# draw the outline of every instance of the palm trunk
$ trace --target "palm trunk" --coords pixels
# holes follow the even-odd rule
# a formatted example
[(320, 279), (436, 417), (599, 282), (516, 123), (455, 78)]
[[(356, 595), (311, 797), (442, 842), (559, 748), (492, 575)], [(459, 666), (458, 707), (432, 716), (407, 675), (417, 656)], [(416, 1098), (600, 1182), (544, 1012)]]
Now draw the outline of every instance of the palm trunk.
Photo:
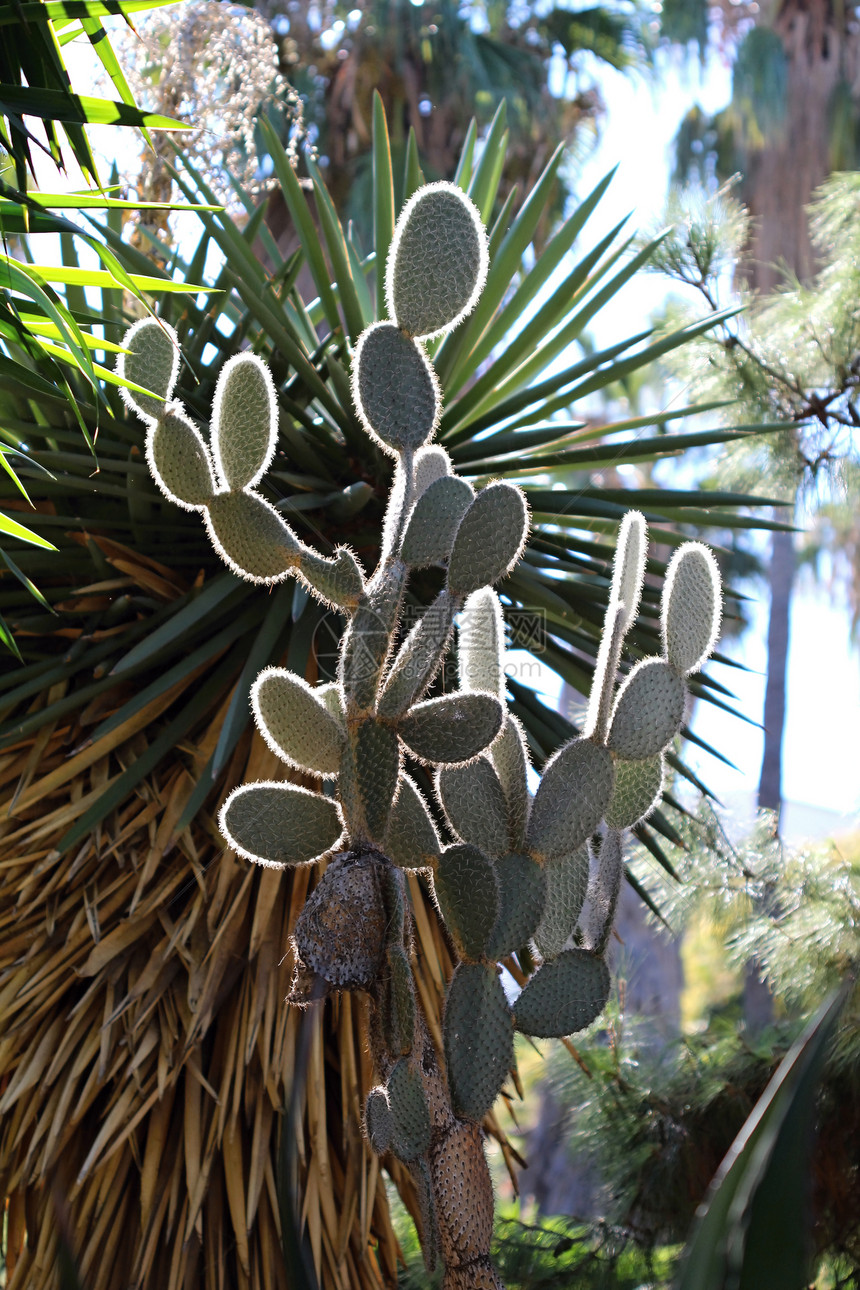
[(790, 605), (795, 563), (792, 534), (784, 532), (773, 532), (769, 576), (771, 599), (767, 646), (768, 665), (764, 709), (764, 748), (758, 792), (758, 806), (779, 812), (782, 798), (782, 749), (786, 712), (786, 679), (790, 634)]

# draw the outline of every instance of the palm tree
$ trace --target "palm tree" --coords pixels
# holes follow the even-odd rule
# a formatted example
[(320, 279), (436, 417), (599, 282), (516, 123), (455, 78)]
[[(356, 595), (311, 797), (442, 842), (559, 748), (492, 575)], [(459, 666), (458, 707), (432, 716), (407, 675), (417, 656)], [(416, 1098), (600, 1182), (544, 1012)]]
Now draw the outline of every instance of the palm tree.
[[(237, 782), (275, 776), (272, 754), (251, 731), (249, 682), (264, 665), (284, 660), (312, 682), (326, 674), (338, 625), (296, 586), (261, 595), (223, 569), (193, 517), (168, 505), (149, 480), (139, 426), (126, 415), (114, 386), (99, 382), (99, 408), (89, 385), (65, 362), (74, 410), (42, 357), (3, 340), (31, 384), (2, 391), (3, 442), (27, 448), (48, 474), (25, 468), (36, 511), (29, 523), (57, 545), (57, 553), (32, 548), (18, 556), (22, 582), (4, 577), (0, 600), (25, 657), (0, 679), (3, 860), (0, 867), (0, 1194), (6, 1197), (8, 1290), (56, 1288), (69, 1250), (88, 1290), (186, 1286), (301, 1287), (312, 1283), (358, 1290), (395, 1284), (397, 1253), (380, 1166), (361, 1136), (359, 1106), (371, 1079), (363, 1009), (346, 997), (305, 1014), (284, 1005), (292, 970), (290, 934), (313, 874), (254, 870), (225, 849), (215, 822), (218, 805)], [(676, 524), (756, 524), (745, 508), (773, 500), (726, 493), (640, 492), (591, 485), (587, 471), (750, 434), (744, 429), (671, 434), (671, 422), (689, 408), (594, 427), (571, 417), (579, 401), (698, 333), (694, 325), (657, 341), (643, 333), (556, 367), (597, 310), (645, 262), (652, 247), (622, 262), (617, 229), (558, 280), (556, 272), (606, 188), (604, 180), (557, 229), (540, 258), (527, 255), (563, 156), (556, 152), (524, 205), (496, 204), (506, 131), (500, 110), (477, 161), (472, 129), (455, 172), (491, 229), (491, 272), (479, 308), (433, 355), (447, 398), (441, 435), (461, 474), (523, 481), (535, 522), (524, 562), (502, 588), (514, 644), (541, 622), (545, 660), (581, 691), (587, 690), (606, 604), (612, 532), (631, 502), (644, 509), (662, 545), (652, 569), (680, 539)], [(187, 363), (179, 383), (190, 414), (205, 422), (223, 360), (247, 346), (266, 357), (275, 375), (282, 423), (270, 497), (318, 545), (343, 540), (369, 558), (378, 546), (386, 464), (357, 424), (348, 389), (349, 346), (374, 313), (374, 290), (393, 228), (396, 203), (385, 117), (377, 100), (373, 162), (375, 262), (346, 235), (312, 161), (304, 188), (272, 134), (268, 140), (302, 251), (286, 260), (266, 241), (273, 272), (265, 273), (252, 251), (263, 224), (259, 209), (241, 230), (226, 214), (201, 209), (201, 240), (187, 261), (176, 255), (170, 277), (123, 241), (114, 223), (100, 227), (104, 245), (160, 299), (160, 314), (177, 328)], [(421, 883), (410, 880), (417, 934), (417, 979), (431, 1032), (438, 1038), (440, 1003), (452, 962), (440, 923)], [(513, 710), (523, 717), (538, 767), (573, 727), (513, 681)], [(657, 635), (656, 603), (647, 594), (631, 650), (645, 654)], [(673, 826), (660, 811), (639, 835), (661, 863)], [(100, 313), (110, 339), (126, 326), (121, 293), (105, 290)], [(303, 257), (314, 275), (318, 298), (304, 302), (293, 288)], [(191, 167), (179, 165), (176, 178), (188, 197), (211, 200)], [(210, 245), (222, 255), (214, 290), (199, 287)], [(495, 1113), (485, 1121), (512, 1169), (517, 1158)], [(555, 469), (586, 471), (575, 492), (553, 488)], [(390, 1173), (413, 1213), (417, 1200), (404, 1170)], [(724, 688), (704, 677), (693, 690), (722, 704)], [(98, 475), (75, 417), (97, 435)], [(435, 593), (430, 573), (412, 589), (422, 603)], [(314, 232), (308, 188), (320, 213), (323, 241)], [(410, 158), (404, 196), (422, 179)], [(525, 307), (546, 287), (540, 306), (523, 325)], [(81, 316), (92, 306), (68, 293), (69, 305)]]

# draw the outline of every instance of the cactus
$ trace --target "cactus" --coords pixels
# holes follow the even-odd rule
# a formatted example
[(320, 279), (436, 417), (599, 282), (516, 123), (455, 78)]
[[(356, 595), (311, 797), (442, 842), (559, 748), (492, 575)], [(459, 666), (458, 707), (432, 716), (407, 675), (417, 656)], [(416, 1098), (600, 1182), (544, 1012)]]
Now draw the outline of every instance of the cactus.
[[(599, 1017), (610, 991), (608, 947), (623, 872), (625, 832), (647, 816), (662, 792), (665, 750), (681, 727), (688, 678), (714, 646), (720, 615), (719, 579), (712, 554), (698, 543), (682, 544), (668, 568), (661, 615), (663, 655), (636, 663), (616, 692), (623, 642), (637, 615), (647, 544), (644, 518), (633, 512), (621, 524), (594, 684), (583, 731), (548, 759), (534, 799), (528, 790), (529, 756), (521, 726), (505, 707), (503, 605), (491, 586), (514, 569), (527, 538), (528, 514), (523, 493), (507, 483), (491, 482), (477, 491), (456, 475), (446, 450), (430, 443), (439, 421), (442, 391), (422, 341), (450, 331), (477, 302), (487, 270), (487, 241), (478, 211), (454, 184), (422, 187), (407, 203), (396, 226), (384, 277), (389, 318), (363, 331), (352, 356), (352, 390), (359, 422), (395, 461), (377, 568), (369, 578), (347, 547), (325, 556), (304, 544), (261, 490), (277, 444), (279, 394), (264, 362), (249, 352), (228, 362), (217, 381), (209, 445), (174, 396), (180, 358), (174, 331), (154, 319), (136, 324), (125, 338), (121, 370), (137, 388), (124, 396), (146, 425), (148, 463), (158, 485), (176, 504), (198, 512), (215, 547), (238, 576), (267, 585), (293, 576), (346, 618), (335, 682), (316, 687), (282, 667), (268, 667), (255, 680), (249, 695), (258, 732), (289, 769), (316, 778), (317, 789), (272, 781), (241, 785), (227, 798), (218, 817), (223, 836), (241, 856), (271, 867), (327, 862), (293, 928), (295, 972), (289, 1003), (307, 1007), (332, 991), (359, 990), (370, 995), (369, 1038), (376, 1083), (368, 1092), (363, 1127), (374, 1151), (397, 1156), (415, 1182), (427, 1268), (442, 1258), (445, 1290), (500, 1288), (489, 1257), (493, 1199), (480, 1130), (512, 1067), (514, 1031), (545, 1037), (573, 1034)], [(405, 871), (424, 870), (458, 959), (443, 1012), (444, 1063), (430, 1037), (412, 976), (412, 917)], [(402, 641), (399, 622), (413, 569), (439, 567), (443, 588)], [(450, 645), (456, 620), (459, 689), (440, 695), (429, 692)], [(528, 981), (512, 1008), (500, 981), (498, 961), (516, 953)], [(434, 771), (438, 811), (404, 769), (409, 756)]]

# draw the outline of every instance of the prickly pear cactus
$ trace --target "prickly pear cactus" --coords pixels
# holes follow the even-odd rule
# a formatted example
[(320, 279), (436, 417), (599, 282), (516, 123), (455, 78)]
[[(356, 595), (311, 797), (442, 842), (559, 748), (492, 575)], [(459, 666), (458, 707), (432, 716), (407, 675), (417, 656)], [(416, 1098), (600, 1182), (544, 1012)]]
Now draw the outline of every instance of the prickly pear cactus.
[[(276, 450), (278, 403), (271, 375), (262, 360), (247, 352), (227, 362), (218, 381), (208, 444), (173, 396), (178, 369), (177, 337), (158, 319), (136, 323), (124, 340), (123, 375), (151, 394), (127, 393), (127, 401), (147, 425), (147, 459), (158, 486), (178, 505), (200, 511), (211, 540), (231, 570), (265, 585), (293, 575), (346, 618), (335, 684), (313, 687), (284, 668), (266, 668), (249, 695), (258, 730), (286, 767), (317, 777), (318, 791), (281, 781), (243, 784), (230, 795), (219, 814), (224, 837), (241, 856), (277, 868), (325, 860), (326, 867), (295, 926), (293, 1005), (306, 1006), (332, 991), (363, 990), (372, 998), (370, 1044), (378, 1082), (368, 1095), (364, 1128), (374, 1151), (399, 1157), (416, 1182), (427, 1268), (442, 1261), (446, 1290), (479, 1290), (500, 1285), (489, 1258), (493, 1199), (479, 1125), (498, 1097), (513, 1063), (514, 1035), (564, 1036), (589, 1026), (602, 1012), (611, 988), (607, 952), (624, 866), (624, 834), (650, 813), (662, 792), (664, 751), (681, 727), (687, 676), (701, 666), (716, 638), (720, 614), (719, 576), (712, 554), (697, 542), (680, 546), (668, 570), (662, 609), (663, 656), (637, 662), (615, 693), (624, 637), (637, 614), (646, 556), (645, 523), (635, 512), (622, 521), (601, 648), (584, 733), (555, 752), (532, 800), (524, 735), (505, 703), (503, 606), (491, 587), (518, 563), (529, 520), (523, 493), (505, 482), (477, 490), (456, 476), (445, 449), (429, 444), (439, 422), (442, 393), (423, 341), (449, 331), (475, 306), (487, 272), (487, 241), (479, 215), (468, 198), (451, 183), (423, 187), (407, 203), (396, 226), (385, 278), (390, 321), (366, 328), (353, 355), (352, 388), (357, 416), (367, 431), (396, 461), (378, 567), (369, 578), (347, 547), (327, 559), (302, 543), (279, 513), (257, 490)], [(441, 1053), (431, 1041), (413, 983), (407, 869), (425, 870), (459, 961), (448, 989)], [(402, 640), (401, 611), (411, 570), (433, 565), (444, 571), (444, 589)], [(512, 1005), (503, 987), (498, 960), (527, 946), (535, 970)], [(441, 696), (427, 695), (457, 631), (459, 689)], [(434, 769), (437, 809), (431, 807), (406, 771), (409, 756)]]

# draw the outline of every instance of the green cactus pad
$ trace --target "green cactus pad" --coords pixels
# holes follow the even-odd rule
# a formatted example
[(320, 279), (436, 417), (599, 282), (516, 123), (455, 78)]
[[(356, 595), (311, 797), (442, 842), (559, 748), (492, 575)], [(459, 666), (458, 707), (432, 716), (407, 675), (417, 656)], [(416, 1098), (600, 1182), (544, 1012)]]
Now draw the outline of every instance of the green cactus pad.
[(219, 825), (230, 846), (246, 858), (267, 866), (281, 867), (312, 862), (334, 848), (342, 837), (343, 825), (334, 801), (293, 785), (268, 781), (243, 785), (234, 790), (224, 804), (219, 815)]
[(391, 667), (380, 696), (377, 709), (380, 716), (391, 719), (399, 717), (427, 690), (439, 668), (452, 631), (456, 603), (450, 593), (444, 589), (434, 602), (429, 605), (402, 645)]
[(499, 597), (488, 587), (484, 587), (468, 596), (458, 621), (458, 670), (460, 689), (484, 691), (497, 694), (504, 700), (504, 660), (505, 644), (504, 621)]
[(404, 334), (393, 323), (383, 322), (372, 325), (362, 333), (353, 358), (352, 393), (357, 413), (365, 429), (387, 452), (419, 449), (436, 431), (441, 410), (441, 395), (437, 376), (422, 347)]
[(270, 748), (280, 757), (294, 766), (325, 776), (333, 776), (338, 773), (345, 740), (345, 732), (340, 722), (331, 715), (313, 687), (293, 673), (281, 668), (270, 667), (260, 673), (251, 688), (251, 702), (257, 726)]
[(308, 548), (302, 550), (299, 571), (302, 580), (312, 592), (325, 602), (339, 608), (355, 609), (364, 590), (364, 578), (361, 568), (352, 552), (347, 547), (339, 547), (332, 558), (326, 559)]
[(395, 731), (368, 718), (361, 721), (349, 734), (342, 760), (338, 788), (351, 835), (354, 839), (381, 841), (385, 834), (396, 791), (400, 769), (400, 747)]
[(543, 865), (546, 887), (544, 910), (533, 939), (543, 959), (552, 959), (560, 953), (576, 928), (586, 896), (589, 878), (589, 855), (587, 846), (582, 846), (575, 851), (548, 861)]
[(678, 731), (683, 719), (686, 697), (686, 684), (667, 663), (660, 659), (648, 658), (637, 663), (627, 677), (616, 698), (606, 745), (623, 760), (642, 760), (653, 757), (667, 746)]
[(415, 1018), (415, 996), (409, 959), (402, 945), (390, 944), (387, 951), (387, 974), (382, 995), (383, 1026), (389, 1052), (401, 1056), (407, 1056), (412, 1050)]
[(616, 775), (613, 793), (605, 813), (605, 822), (610, 829), (623, 829), (632, 828), (647, 817), (660, 798), (664, 775), (663, 754), (658, 754), (653, 757), (638, 761), (625, 761), (620, 759), (616, 760)]
[(583, 739), (573, 739), (556, 753), (546, 765), (532, 808), (527, 837), (528, 849), (538, 857), (545, 860), (574, 852), (597, 827), (611, 798), (614, 781), (613, 759), (605, 748)]
[(644, 518), (639, 512), (629, 511), (622, 519), (618, 535), (614, 562), (611, 598), (614, 603), (624, 606), (624, 628), (630, 627), (638, 611), (644, 575), (647, 552), (647, 530)]
[(214, 497), (205, 512), (207, 531), (214, 546), (229, 567), (241, 577), (254, 582), (265, 583), (281, 580), (298, 566), (303, 546), (274, 508), (257, 494), (246, 492), (220, 494)]
[(575, 948), (565, 951), (552, 961), (544, 964), (525, 986), (514, 1006), (514, 1025), (523, 1033), (536, 1037), (563, 1037), (585, 1029), (601, 1014), (609, 996), (610, 976), (604, 961), (585, 950)]
[(403, 868), (421, 869), (433, 866), (441, 853), (441, 844), (429, 810), (420, 792), (408, 775), (401, 774), (399, 791), (390, 818), (385, 840), (385, 850), (392, 862)]
[(415, 454), (413, 467), (414, 489), (416, 498), (421, 496), (431, 483), (447, 475), (452, 475), (454, 470), (452, 461), (445, 449), (438, 445), (433, 444), (422, 447)]
[(382, 875), (389, 866), (384, 857), (373, 851), (363, 850), (341, 853), (334, 856), (301, 911), (295, 924), (294, 939), (299, 961), (336, 989), (364, 989), (377, 980), (385, 962), (387, 918), (382, 889)]
[(170, 399), (178, 376), (180, 351), (176, 333), (170, 325), (160, 320), (145, 318), (134, 324), (123, 337), (122, 344), (130, 353), (118, 355), (117, 370), (119, 376), (161, 397), (153, 397), (122, 388), (120, 392), (126, 406), (146, 419), (158, 419), (165, 412), (165, 401)]
[(328, 713), (341, 727), (345, 732), (345, 719), (343, 695), (339, 685), (335, 681), (317, 687), (314, 692), (316, 697), (323, 705)]
[(387, 1093), (383, 1087), (379, 1086), (370, 1090), (366, 1099), (364, 1121), (366, 1135), (375, 1154), (382, 1155), (389, 1150), (394, 1132), (394, 1125)]
[(719, 631), (721, 611), (721, 594), (719, 569), (712, 551), (701, 543), (685, 543), (676, 552), (668, 567), (662, 602), (662, 630), (665, 653), (670, 666), (680, 675), (684, 676), (699, 669), (712, 650)]
[(393, 1128), (391, 1148), (401, 1161), (411, 1161), (426, 1153), (430, 1146), (431, 1130), (430, 1115), (420, 1076), (408, 1059), (400, 1059), (393, 1067), (387, 1082), (387, 1088)]
[(459, 963), (448, 988), (443, 1021), (444, 1044), (453, 1109), (458, 1118), (480, 1122), (492, 1108), (513, 1062), (513, 1027), (510, 1009), (495, 965)]
[(400, 735), (410, 752), (420, 759), (440, 765), (452, 765), (468, 762), (491, 744), (498, 734), (502, 724), (504, 711), (500, 701), (492, 695), (456, 693), (424, 701), (414, 706), (398, 726)]
[(483, 957), (493, 929), (497, 921), (500, 907), (498, 884), (493, 864), (482, 852), (473, 846), (459, 844), (445, 848), (434, 869), (434, 889), (442, 915), (462, 958), (472, 961)]
[(389, 314), (410, 335), (427, 339), (453, 327), (474, 308), (486, 278), (488, 262), (487, 238), (478, 210), (468, 197), (454, 185), (443, 181), (421, 187), (407, 203), (397, 221), (386, 267), (385, 295)]
[(610, 829), (606, 831), (601, 841), (596, 872), (588, 893), (590, 908), (583, 946), (599, 956), (603, 955), (613, 926), (624, 870), (622, 835), (620, 831)]
[(496, 873), (500, 891), (500, 914), (487, 948), (488, 957), (497, 960), (523, 947), (534, 935), (541, 921), (546, 901), (547, 882), (544, 869), (528, 856), (510, 853), (496, 860)]
[(164, 412), (147, 434), (146, 447), (148, 465), (156, 483), (169, 500), (185, 509), (201, 509), (209, 503), (215, 494), (216, 485), (209, 453), (202, 436), (188, 417), (174, 407), (170, 412)]
[(229, 491), (237, 491), (259, 482), (269, 465), (274, 454), (277, 436), (277, 407), (274, 383), (268, 367), (258, 356), (247, 352), (235, 355), (224, 365), (216, 385), (211, 422), (212, 448), (216, 469), (223, 484)]
[(519, 559), (528, 531), (528, 511), (522, 490), (500, 481), (489, 485), (479, 492), (464, 516), (456, 535), (448, 566), (448, 586), (454, 594), (465, 596), (504, 577)]
[(514, 851), (521, 851), (524, 847), (530, 804), (527, 775), (529, 761), (525, 736), (518, 719), (510, 713), (506, 713), (505, 722), (501, 733), (493, 744), (489, 754), (495, 766), (505, 794), (507, 806), (510, 848)]
[(418, 1200), (420, 1227), (420, 1241), (426, 1270), (430, 1275), (434, 1272), (437, 1265), (439, 1253), (439, 1242), (435, 1206), (429, 1168), (426, 1159), (419, 1159), (413, 1163), (413, 1180), (415, 1184)]
[(408, 573), (407, 567), (400, 561), (395, 561), (375, 576), (364, 592), (341, 647), (339, 667), (342, 685), (348, 701), (360, 710), (369, 711), (375, 704), (380, 676), (389, 651), (397, 622)]
[(497, 857), (508, 852), (508, 828), (507, 807), (503, 789), (494, 766), (486, 756), (481, 756), (464, 766), (443, 768), (437, 774), (437, 793), (453, 832), (463, 841), (479, 847), (489, 856)]
[(485, 1286), (500, 1290), (500, 1283), (477, 1279), (475, 1273), (476, 1261), (485, 1259), (493, 1234), (493, 1188), (483, 1152), (480, 1126), (472, 1121), (458, 1124), (432, 1147), (430, 1165), (436, 1202), (441, 1254), (448, 1273), (464, 1265), (465, 1278), (458, 1284), (457, 1290), (484, 1290)]
[(429, 485), (419, 498), (409, 519), (401, 550), (402, 559), (411, 567), (420, 568), (448, 560), (458, 528), (465, 513), (475, 496), (474, 491), (466, 481), (454, 475), (446, 475)]

